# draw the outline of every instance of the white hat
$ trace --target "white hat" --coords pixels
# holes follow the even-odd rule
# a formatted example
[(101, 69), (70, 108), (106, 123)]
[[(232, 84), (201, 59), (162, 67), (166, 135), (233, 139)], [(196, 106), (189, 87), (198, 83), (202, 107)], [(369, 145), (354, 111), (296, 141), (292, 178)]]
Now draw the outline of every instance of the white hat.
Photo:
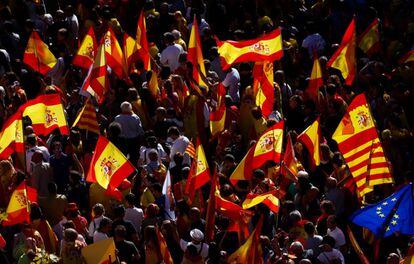
[(193, 240), (197, 242), (199, 242), (203, 241), (204, 237), (204, 236), (203, 232), (198, 229), (194, 229), (190, 231), (190, 235)]

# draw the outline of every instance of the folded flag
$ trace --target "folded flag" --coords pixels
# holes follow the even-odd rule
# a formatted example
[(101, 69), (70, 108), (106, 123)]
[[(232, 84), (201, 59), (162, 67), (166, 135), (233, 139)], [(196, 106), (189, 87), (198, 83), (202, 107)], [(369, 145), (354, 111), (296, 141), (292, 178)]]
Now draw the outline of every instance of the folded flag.
[(295, 182), (297, 182), (298, 167), (299, 163), (296, 158), (290, 134), (288, 134), (287, 138), (287, 142), (285, 151), (284, 156), (281, 167), (281, 174), (287, 178)]
[(104, 46), (105, 53), (107, 64), (118, 77), (118, 78), (122, 78), (125, 77), (124, 66), (124, 59), (122, 50), (114, 32), (113, 32), (111, 28), (109, 28), (109, 29), (105, 34), (103, 38), (102, 43)]
[(311, 161), (314, 166), (318, 166), (320, 163), (320, 141), (321, 137), (320, 126), (320, 119), (319, 116), (316, 120), (297, 137), (297, 141), (301, 142), (307, 149), (310, 155)]
[(266, 62), (256, 62), (253, 69), (253, 78), (254, 76), (253, 88), (255, 96), (255, 102), (257, 106), (261, 109), (263, 116), (268, 117), (272, 113), (274, 104), (274, 81), (273, 62), (264, 61)]
[(319, 60), (318, 56), (316, 52), (314, 52), (313, 63), (313, 65), (311, 73), (309, 80), (307, 92), (310, 96), (315, 102), (318, 102), (319, 90), (320, 87), (323, 86), (324, 82), (322, 73), (322, 69)]
[(280, 163), (282, 149), (283, 139), (284, 122), (282, 121), (271, 127), (262, 134), (258, 140), (255, 146), (253, 154), (252, 167), (254, 169), (259, 168), (266, 162), (270, 160), (276, 163)]
[(278, 189), (265, 193), (259, 194), (255, 194), (249, 193), (244, 201), (242, 205), (243, 209), (248, 209), (262, 203), (266, 205), (270, 210), (276, 214), (278, 213), (280, 207), (280, 203), (278, 198), (277, 196), (281, 197), (285, 194), (279, 190)]
[(414, 235), (414, 200), (412, 183), (410, 183), (401, 188), (401, 189), (377, 204), (367, 206), (355, 212), (350, 216), (350, 220), (355, 224), (364, 227), (368, 229), (378, 238), (386, 237), (391, 235), (395, 232), (407, 235)]
[(226, 114), (226, 106), (227, 105), (223, 104), (219, 106), (218, 107), (218, 108), (210, 113), (210, 128), (212, 137), (214, 137), (224, 130), (225, 126)]
[(188, 53), (187, 57), (189, 62), (191, 62), (193, 66), (192, 71), (192, 75), (196, 83), (200, 86), (205, 87), (208, 92), (208, 87), (204, 81), (201, 75), (206, 76), (206, 74), (203, 55), (202, 52), (201, 42), (199, 34), (198, 24), (195, 15), (194, 18), (191, 30), (188, 48)]
[(97, 43), (94, 31), (92, 26), (91, 26), (88, 31), (83, 40), (77, 52), (72, 61), (72, 64), (81, 68), (85, 69), (89, 69), (92, 64), (93, 64), (95, 55), (97, 48)]
[(366, 54), (371, 57), (373, 55), (379, 51), (380, 51), (381, 45), (380, 47), (379, 26), (379, 20), (380, 19), (376, 18), (374, 20), (360, 36), (358, 39), (358, 47)]
[(10, 117), (6, 121), (0, 134), (0, 160), (7, 159), (12, 153), (17, 152), (24, 153), (23, 130), (22, 113), (18, 111)]
[(137, 48), (140, 58), (143, 62), (144, 66), (144, 69), (148, 71), (151, 70), (149, 47), (147, 37), (145, 14), (143, 10), (142, 10), (139, 17), (137, 25), (136, 42)]
[(96, 111), (94, 106), (90, 99), (87, 99), (83, 108), (82, 108), (72, 126), (73, 127), (77, 127), (81, 129), (84, 129), (99, 135), (100, 133), (100, 128), (97, 120)]
[(35, 71), (39, 72), (44, 75), (48, 73), (56, 64), (57, 60), (51, 51), (50, 51), (48, 46), (42, 40), (37, 32), (33, 31), (30, 36), (23, 56), (23, 62)]
[(86, 180), (89, 182), (96, 182), (105, 189), (107, 190), (107, 194), (112, 196), (119, 200), (122, 200), (122, 193), (116, 188), (122, 183), (124, 179), (136, 172), (135, 168), (116, 146), (103, 136), (99, 136), (88, 173)]
[(113, 263), (117, 261), (115, 243), (113, 238), (108, 238), (94, 243), (82, 248), (81, 253), (84, 259), (86, 264), (109, 264)]
[(230, 41), (232, 40), (224, 41), (217, 40), (218, 49), (221, 59), (221, 63), (224, 70), (228, 69), (232, 64), (243, 62), (254, 62), (267, 61), (272, 62), (281, 59), (283, 55), (281, 29), (279, 28), (258, 38), (244, 41)]

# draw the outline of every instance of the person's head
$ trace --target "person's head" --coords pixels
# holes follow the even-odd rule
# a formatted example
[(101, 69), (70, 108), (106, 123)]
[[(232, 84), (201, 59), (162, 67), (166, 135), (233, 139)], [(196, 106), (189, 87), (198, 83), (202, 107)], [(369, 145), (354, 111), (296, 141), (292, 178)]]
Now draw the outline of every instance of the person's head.
[(65, 241), (70, 243), (71, 242), (75, 242), (78, 236), (78, 232), (74, 229), (72, 228), (68, 228), (66, 229), (65, 230), (63, 236)]
[(320, 246), (321, 247), (323, 251), (327, 252), (332, 251), (335, 245), (335, 239), (332, 237), (328, 235), (327, 235), (325, 236), (324, 236)]
[(51, 196), (56, 195), (57, 193), (57, 187), (56, 183), (52, 182), (51, 181), (48, 185), (48, 191)]
[(159, 210), (160, 210), (158, 206), (159, 205), (157, 205), (153, 203), (152, 203), (148, 205), (145, 211), (145, 217), (148, 218), (154, 218), (159, 214)]
[(41, 150), (36, 150), (33, 154), (32, 159), (31, 157), (31, 162), (35, 164), (38, 164), (42, 162), (43, 160), (43, 154)]
[(41, 219), (43, 216), (42, 211), (40, 207), (37, 203), (32, 203), (30, 206), (30, 218), (33, 222), (33, 220)]
[(124, 205), (121, 204), (114, 208), (113, 213), (114, 213), (114, 217), (118, 219), (122, 219), (125, 215), (125, 209)]
[(105, 210), (104, 206), (100, 203), (98, 203), (94, 205), (92, 209), (92, 213), (94, 217), (99, 217), (103, 215), (104, 215), (105, 211)]
[(60, 155), (62, 152), (62, 143), (60, 141), (56, 141), (52, 143), (52, 151), (54, 154), (55, 155)]
[(335, 206), (332, 201), (327, 200), (323, 200), (320, 205), (322, 213), (330, 215), (335, 213)]
[(175, 39), (174, 35), (170, 32), (166, 32), (164, 35), (164, 39), (166, 46), (168, 46), (174, 44), (175, 40)]
[(104, 233), (109, 233), (111, 231), (112, 223), (111, 219), (110, 219), (106, 217), (105, 217), (100, 221), (98, 231)]
[(120, 107), (123, 114), (131, 114), (132, 112), (132, 107), (131, 103), (130, 103), (126, 101), (120, 104), (122, 105)]
[(131, 208), (129, 207), (134, 207), (136, 203), (136, 198), (135, 194), (131, 193), (128, 193), (125, 197), (125, 201), (126, 207)]
[(331, 161), (333, 153), (332, 152), (327, 144), (320, 144), (321, 160), (321, 162), (327, 163), (327, 162)]
[(259, 183), (260, 182), (265, 178), (265, 174), (263, 170), (259, 169), (257, 169), (253, 171), (252, 179), (255, 183)]
[(66, 215), (70, 218), (74, 218), (78, 217), (78, 216), (80, 213), (78, 208), (76, 204), (77, 203), (69, 203), (67, 206), (66, 211)]
[(190, 231), (190, 236), (193, 243), (196, 244), (201, 243), (204, 239), (204, 235), (202, 231), (198, 229), (194, 229)]
[(258, 107), (254, 107), (251, 109), (251, 113), (253, 117), (257, 120), (258, 120), (263, 117), (261, 109)]
[(169, 128), (167, 132), (168, 137), (169, 137), (174, 140), (178, 138), (180, 136), (180, 132), (178, 128), (174, 126), (173, 126)]
[(198, 222), (201, 218), (201, 212), (199, 208), (197, 207), (192, 207), (189, 212), (189, 215), (190, 219), (193, 223)]
[(115, 240), (121, 241), (125, 240), (127, 236), (127, 232), (126, 228), (122, 225), (117, 225), (115, 228), (114, 232), (115, 238)]
[(166, 114), (167, 112), (165, 108), (160, 106), (160, 108), (159, 106), (156, 110), (156, 119), (160, 121), (164, 120), (166, 116)]
[(303, 251), (304, 253), (304, 248), (301, 242), (297, 241), (294, 242), (293, 241), (289, 247), (289, 252), (294, 255), (298, 257), (302, 257)]
[(326, 181), (326, 186), (328, 190), (335, 189), (337, 186), (337, 179), (336, 179), (333, 177), (328, 177)]
[(37, 145), (37, 138), (35, 134), (30, 134), (29, 136), (28, 134), (26, 141), (26, 145), (30, 148), (31, 148)]
[(327, 225), (329, 229), (335, 229), (337, 226), (337, 217), (334, 215), (330, 215), (327, 219)]
[(308, 236), (313, 236), (315, 232), (315, 227), (313, 223), (309, 221), (310, 222), (308, 222), (304, 225), (304, 229)]
[(387, 258), (387, 260), (386, 264), (398, 264), (400, 263), (400, 259), (398, 255), (399, 254), (394, 253), (390, 253)]
[(297, 210), (295, 210), (289, 213), (289, 219), (290, 223), (294, 225), (295, 224), (301, 221), (302, 220), (302, 216), (300, 212)]
[(235, 157), (231, 154), (226, 154), (224, 158), (224, 162), (227, 168), (230, 168), (234, 166), (235, 164)]
[(155, 226), (151, 225), (147, 226), (146, 226), (144, 230), (144, 240), (146, 244), (150, 243), (154, 243), (154, 245), (157, 241), (157, 235), (156, 231)]
[(153, 193), (156, 199), (157, 198), (158, 198), (162, 196), (162, 188), (161, 184), (157, 182), (158, 183), (155, 183), (152, 185)]

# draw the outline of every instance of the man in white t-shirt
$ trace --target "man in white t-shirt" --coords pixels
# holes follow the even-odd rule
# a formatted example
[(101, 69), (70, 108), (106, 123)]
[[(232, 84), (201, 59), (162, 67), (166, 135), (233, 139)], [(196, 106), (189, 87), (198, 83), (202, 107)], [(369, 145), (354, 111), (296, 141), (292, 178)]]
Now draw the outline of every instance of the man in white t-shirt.
[(327, 222), (328, 229), (327, 234), (332, 237), (333, 237), (335, 241), (335, 245), (333, 246), (337, 249), (340, 249), (344, 247), (346, 244), (346, 242), (344, 234), (342, 230), (337, 227), (337, 223), (336, 216), (334, 215), (332, 215), (328, 217)]
[(191, 242), (188, 242), (182, 239), (180, 241), (180, 246), (182, 250), (184, 253), (184, 258), (188, 258), (189, 253), (187, 249), (190, 247), (194, 247), (196, 252), (195, 253), (199, 255), (204, 260), (208, 257), (209, 245), (203, 242), (204, 238), (204, 236), (203, 232), (198, 229), (194, 229), (190, 231)]
[(175, 43), (175, 39), (172, 33), (168, 32), (164, 34), (164, 39), (166, 43), (167, 47), (161, 52), (160, 61), (162, 65), (169, 67), (171, 72), (174, 72), (179, 66), (179, 58), (182, 53), (184, 53), (184, 50), (181, 45)]
[(189, 143), (190, 142), (188, 138), (182, 135), (180, 135), (180, 130), (176, 127), (171, 127), (168, 129), (167, 136), (168, 134), (167, 142), (171, 145), (170, 156), (170, 168), (174, 167), (176, 165), (174, 161), (174, 155), (178, 152), (182, 154), (183, 154), (183, 164), (191, 165), (191, 161), (189, 155), (186, 153), (184, 153)]
[(222, 83), (224, 87), (228, 88), (228, 93), (234, 103), (238, 103), (240, 100), (240, 95), (239, 91), (240, 83), (240, 75), (238, 71), (234, 68), (231, 68), (224, 72), (226, 74), (225, 78)]

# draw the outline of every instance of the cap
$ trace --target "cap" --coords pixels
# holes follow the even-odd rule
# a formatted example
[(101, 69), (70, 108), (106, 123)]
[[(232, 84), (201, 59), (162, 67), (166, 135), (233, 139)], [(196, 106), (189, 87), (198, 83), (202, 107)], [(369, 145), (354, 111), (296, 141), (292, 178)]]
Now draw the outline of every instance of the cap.
[(204, 238), (204, 236), (203, 232), (198, 229), (194, 229), (190, 231), (190, 235), (193, 240), (197, 242), (201, 242)]

